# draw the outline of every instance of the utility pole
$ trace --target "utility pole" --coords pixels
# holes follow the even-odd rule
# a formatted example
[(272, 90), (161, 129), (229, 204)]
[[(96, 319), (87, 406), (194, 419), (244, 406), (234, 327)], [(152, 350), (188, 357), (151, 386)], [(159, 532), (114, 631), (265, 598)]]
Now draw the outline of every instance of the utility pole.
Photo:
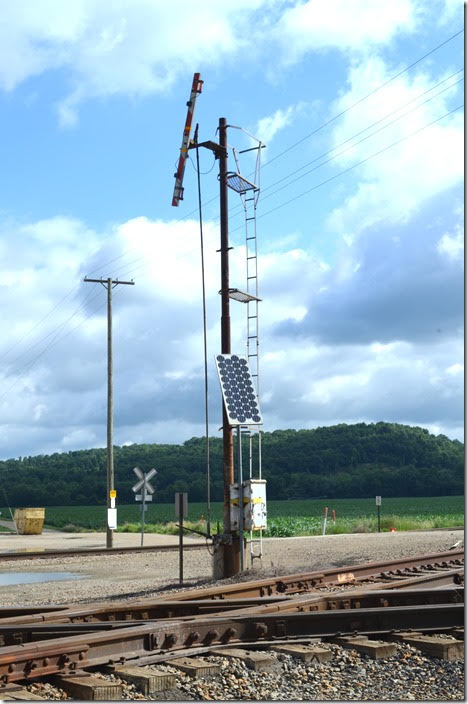
[[(112, 289), (120, 284), (129, 285), (134, 285), (134, 281), (121, 281), (110, 278), (104, 279), (92, 279), (85, 277), (84, 282), (101, 283), (107, 290), (107, 320), (108, 324), (107, 329), (107, 362), (107, 438), (107, 509), (111, 508), (111, 499), (110, 492), (114, 490), (114, 469), (113, 446), (113, 361), (112, 338)], [(106, 537), (106, 548), (113, 548), (113, 532), (107, 524)]]
[[(231, 354), (230, 303), (229, 273), (228, 203), (228, 177), (227, 126), (225, 118), (219, 118), (219, 144), (209, 140), (198, 143), (198, 131), (194, 142), (187, 142), (187, 150), (194, 148), (204, 147), (212, 151), (219, 160), (220, 204), (220, 239), (221, 273), (221, 354)], [(223, 476), (224, 496), (223, 519), (223, 577), (229, 577), (239, 573), (240, 569), (240, 539), (238, 534), (231, 530), (230, 513), (230, 488), (234, 481), (234, 461), (232, 429), (229, 424), (227, 415), (223, 404)], [(179, 192), (183, 181), (178, 182), (176, 173), (176, 181), (175, 198)]]
[[(229, 250), (228, 227), (228, 200), (227, 167), (228, 156), (227, 149), (226, 118), (219, 118), (219, 144), (220, 148), (219, 165), (220, 195), (220, 234), (221, 242), (220, 246), (221, 262), (221, 354), (231, 354), (230, 308), (229, 297)], [(239, 573), (240, 569), (240, 540), (238, 535), (231, 530), (230, 519), (230, 487), (234, 482), (234, 463), (232, 429), (229, 424), (223, 403), (223, 467), (224, 489), (224, 503), (223, 518), (224, 534), (230, 536), (230, 542), (224, 545), (224, 577), (229, 577)]]

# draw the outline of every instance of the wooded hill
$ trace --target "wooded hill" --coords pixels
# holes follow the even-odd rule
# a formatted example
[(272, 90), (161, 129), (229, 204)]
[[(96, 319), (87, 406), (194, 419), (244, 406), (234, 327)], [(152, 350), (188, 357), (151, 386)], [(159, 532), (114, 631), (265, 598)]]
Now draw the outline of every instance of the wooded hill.
[[(268, 499), (342, 498), (369, 497), (380, 494), (387, 497), (460, 495), (464, 493), (464, 444), (441, 435), (434, 436), (424, 429), (392, 423), (342, 424), (310, 430), (279, 430), (262, 435), (263, 478), (267, 480)], [(102, 503), (106, 490), (106, 449), (92, 449), (0, 461), (1, 480), (11, 506), (87, 505)], [(205, 438), (193, 438), (180, 445), (140, 444), (114, 448), (115, 482), (119, 504), (134, 503), (134, 495), (131, 489), (136, 480), (133, 467), (138, 466), (145, 472), (154, 467), (158, 470), (155, 482), (158, 503), (172, 502), (176, 491), (188, 491), (190, 501), (204, 501), (206, 497), (206, 452)], [(222, 500), (223, 489), (222, 468), (222, 438), (210, 438), (211, 467), (211, 496), (213, 501)], [(248, 475), (247, 444), (245, 440), (244, 476)], [(257, 457), (257, 443), (254, 439), (254, 462)]]

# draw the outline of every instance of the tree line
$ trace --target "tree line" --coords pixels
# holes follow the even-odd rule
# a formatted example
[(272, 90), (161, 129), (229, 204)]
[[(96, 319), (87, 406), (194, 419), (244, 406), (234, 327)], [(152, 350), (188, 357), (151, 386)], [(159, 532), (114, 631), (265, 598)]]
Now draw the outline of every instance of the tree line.
[[(393, 423), (380, 422), (376, 423), (342, 424), (308, 430), (278, 430), (262, 434), (262, 477), (267, 480), (267, 495), (269, 499), (341, 498), (364, 498), (380, 494), (388, 497), (460, 495), (464, 493), (464, 444), (443, 435), (434, 436), (422, 428)], [(106, 493), (107, 451), (103, 448), (25, 457), (0, 461), (2, 485), (12, 506), (90, 505), (103, 503)], [(182, 444), (135, 444), (114, 448), (115, 485), (119, 504), (133, 503), (134, 497), (131, 487), (137, 480), (132, 468), (137, 466), (145, 472), (154, 467), (158, 473), (153, 479), (159, 503), (173, 502), (175, 491), (188, 491), (190, 501), (204, 501), (206, 497), (206, 439), (193, 437)], [(210, 438), (211, 500), (220, 502), (223, 497), (223, 451), (221, 438)], [(258, 436), (254, 435), (252, 444), (253, 474), (257, 476), (258, 456)], [(248, 442), (244, 439), (243, 458), (244, 476), (248, 476), (249, 458)]]

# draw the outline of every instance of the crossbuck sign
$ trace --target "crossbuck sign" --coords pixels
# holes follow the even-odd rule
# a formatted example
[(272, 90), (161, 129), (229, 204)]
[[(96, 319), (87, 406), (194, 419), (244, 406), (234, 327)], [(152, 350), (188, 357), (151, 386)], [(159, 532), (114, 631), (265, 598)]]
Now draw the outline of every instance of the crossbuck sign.
[[(152, 501), (152, 495), (154, 492), (154, 488), (149, 480), (157, 474), (157, 470), (153, 468), (148, 473), (144, 473), (139, 467), (134, 467), (133, 471), (137, 476), (139, 481), (132, 487), (132, 491), (136, 494), (135, 499), (137, 501), (149, 502)], [(142, 494), (138, 494), (139, 490)]]
[[(154, 490), (154, 488), (149, 480), (153, 478), (157, 474), (157, 470), (153, 468), (148, 473), (144, 473), (139, 467), (134, 467), (133, 471), (138, 478), (138, 480), (131, 490), (135, 493), (135, 501), (141, 501), (141, 546), (143, 546), (144, 532), (144, 514), (146, 510), (146, 502), (152, 502)], [(139, 490), (142, 492), (138, 494)]]

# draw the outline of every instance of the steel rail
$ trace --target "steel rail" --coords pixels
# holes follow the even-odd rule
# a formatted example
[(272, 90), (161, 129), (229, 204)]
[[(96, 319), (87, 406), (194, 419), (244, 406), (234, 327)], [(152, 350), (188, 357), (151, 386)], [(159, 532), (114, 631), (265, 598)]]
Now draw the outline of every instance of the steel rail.
[(363, 579), (374, 578), (382, 578), (403, 575), (409, 577), (409, 571), (437, 566), (448, 569), (455, 569), (464, 565), (464, 550), (450, 551), (400, 558), (394, 560), (379, 562), (373, 562), (354, 565), (342, 566), (314, 572), (288, 575), (276, 578), (242, 582), (208, 588), (195, 588), (174, 594), (173, 598), (186, 600), (202, 598), (225, 599), (234, 596), (252, 597), (258, 595), (262, 597), (278, 594), (292, 594), (306, 592), (319, 586), (334, 583), (340, 584), (353, 583)]
[(188, 606), (180, 602), (169, 602), (165, 605), (161, 605), (157, 613), (147, 614), (146, 618), (136, 621), (121, 620), (117, 621), (101, 621), (45, 624), (39, 623), (0, 625), (0, 645), (10, 645), (35, 641), (45, 637), (51, 638), (82, 633), (88, 633), (155, 622), (159, 623), (164, 620), (173, 622), (176, 617), (179, 623), (206, 620), (207, 614), (203, 609), (204, 605), (209, 607), (213, 620), (221, 618), (248, 615), (262, 616), (267, 613), (276, 614), (290, 612), (322, 611), (333, 610), (412, 606), (433, 604), (463, 603), (463, 589), (459, 587), (451, 589), (387, 590), (356, 590), (339, 593), (308, 596), (302, 595), (293, 599), (270, 600), (270, 604), (243, 604), (239, 609), (239, 603), (220, 602), (196, 603), (201, 608), (195, 613), (186, 613)]
[[(463, 562), (464, 551), (449, 551), (438, 553), (376, 563), (371, 563), (335, 568), (305, 574), (299, 573), (279, 578), (273, 578), (212, 587), (183, 590), (156, 597), (149, 597), (138, 601), (96, 602), (84, 605), (51, 605), (38, 612), (34, 609), (34, 621), (39, 622), (91, 621), (144, 619), (149, 617), (149, 613), (169, 601), (179, 601), (187, 603), (201, 601), (230, 601), (242, 599), (266, 600), (273, 598), (285, 598), (300, 594), (306, 594), (323, 587), (335, 584), (340, 586), (361, 584), (374, 589), (377, 585), (369, 579), (386, 580), (385, 588), (397, 588), (406, 586), (403, 578), (409, 579), (414, 572), (422, 567), (428, 568), (437, 565), (444, 568), (443, 573), (428, 569), (427, 576), (430, 581), (444, 575), (450, 584), (452, 568), (458, 568)], [(0, 610), (0, 623), (31, 623), (31, 615), (32, 607), (25, 607), (24, 611), (10, 607)], [(402, 578), (399, 582), (391, 581)]]
[(72, 674), (79, 669), (131, 661), (141, 665), (142, 658), (166, 656), (170, 651), (190, 652), (191, 647), (206, 647), (218, 644), (235, 644), (248, 641), (260, 644), (273, 640), (300, 636), (315, 637), (335, 637), (339, 635), (359, 633), (373, 635), (389, 634), (397, 629), (434, 630), (445, 630), (463, 626), (463, 604), (440, 604), (364, 609), (345, 609), (274, 615), (270, 614), (230, 617), (209, 617), (194, 621), (171, 621), (112, 629), (102, 632), (85, 634), (0, 648), (0, 680), (3, 684), (55, 674)]
[[(66, 550), (52, 550), (5, 552), (0, 552), (0, 561), (17, 561), (33, 559), (50, 559), (68, 557), (74, 557), (104, 555), (110, 555), (130, 553), (149, 552), (177, 552), (179, 549), (178, 545), (158, 545), (156, 546), (114, 547), (112, 548), (81, 548)], [(197, 543), (184, 544), (184, 550), (191, 550), (195, 549), (206, 548), (206, 543), (201, 541)]]

